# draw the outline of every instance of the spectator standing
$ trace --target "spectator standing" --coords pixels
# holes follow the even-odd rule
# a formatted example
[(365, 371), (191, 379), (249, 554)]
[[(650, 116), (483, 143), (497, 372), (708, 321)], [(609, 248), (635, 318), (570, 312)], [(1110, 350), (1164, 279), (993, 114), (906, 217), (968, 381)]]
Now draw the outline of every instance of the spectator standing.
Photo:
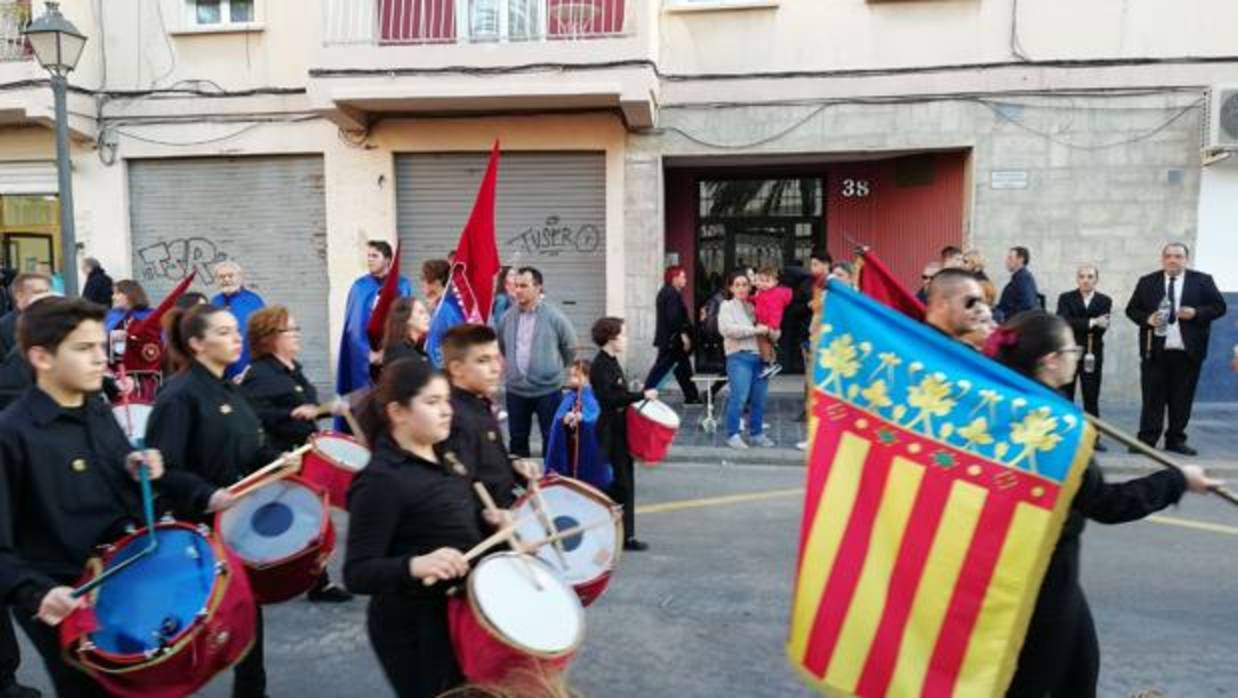
[[(1082, 399), (1085, 411), (1099, 417), (1099, 399), (1104, 358), (1104, 334), (1109, 326), (1112, 301), (1110, 297), (1096, 290), (1100, 271), (1095, 266), (1086, 265), (1079, 268), (1076, 275), (1077, 289), (1061, 294), (1058, 300), (1056, 314), (1066, 320), (1073, 332), (1076, 344), (1084, 349), (1075, 378), (1061, 388), (1064, 395), (1073, 401), (1077, 385), (1081, 386)], [(1103, 445), (1097, 443), (1097, 450), (1104, 451)]]
[[(751, 446), (771, 447), (775, 444), (763, 433), (765, 401), (768, 389), (768, 380), (762, 374), (757, 337), (770, 335), (769, 327), (756, 323), (754, 310), (750, 302), (751, 284), (743, 269), (728, 275), (724, 289), (725, 299), (720, 308), (718, 319), (719, 330), (724, 340), (728, 381), (730, 390), (725, 421), (728, 435), (727, 446), (742, 450)], [(746, 405), (749, 411), (749, 442), (745, 442), (740, 433), (740, 418)]]
[(1011, 280), (1003, 289), (997, 306), (994, 313), (995, 319), (999, 322), (1004, 322), (1021, 312), (1040, 308), (1041, 304), (1035, 280), (1028, 267), (1030, 260), (1030, 252), (1026, 247), (1016, 246), (1009, 249), (1005, 262), (1007, 270), (1011, 273)]
[(243, 271), (239, 263), (229, 260), (217, 264), (215, 270), (216, 281), (221, 291), (210, 300), (213, 305), (226, 309), (234, 315), (242, 332), (243, 345), (240, 358), (226, 369), (223, 377), (230, 380), (241, 374), (250, 364), (250, 351), (248, 335), (245, 331), (247, 327), (250, 316), (265, 306), (264, 300), (256, 293), (245, 287)]
[(82, 269), (85, 280), (81, 293), (82, 297), (106, 308), (110, 308), (113, 300), (113, 280), (102, 267), (99, 261), (93, 257), (85, 257), (82, 261)]

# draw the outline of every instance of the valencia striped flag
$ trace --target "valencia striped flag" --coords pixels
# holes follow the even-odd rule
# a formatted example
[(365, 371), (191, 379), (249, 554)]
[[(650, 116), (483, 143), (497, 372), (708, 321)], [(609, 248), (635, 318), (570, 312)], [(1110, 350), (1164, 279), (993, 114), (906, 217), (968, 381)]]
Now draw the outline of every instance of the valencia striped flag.
[(869, 298), (831, 280), (815, 341), (812, 401), (814, 420), (788, 650), (790, 660), (810, 685), (830, 694), (868, 696), (1001, 696), (1010, 681), (1045, 569), (1090, 454), (1095, 435), (1080, 411), (1054, 391), (1010, 371), (969, 348)]

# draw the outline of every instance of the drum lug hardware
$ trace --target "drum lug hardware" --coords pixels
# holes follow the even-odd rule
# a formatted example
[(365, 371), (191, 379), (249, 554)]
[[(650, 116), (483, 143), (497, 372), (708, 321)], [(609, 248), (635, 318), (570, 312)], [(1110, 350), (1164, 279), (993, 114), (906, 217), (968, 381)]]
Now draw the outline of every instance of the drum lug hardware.
[(130, 523), (125, 526), (124, 530), (127, 535), (130, 535), (136, 532), (137, 530), (136, 526)]
[(160, 523), (171, 523), (175, 521), (174, 517), (169, 513), (165, 513), (160, 519)]
[(222, 576), (226, 576), (229, 571), (225, 561), (220, 560), (215, 563), (215, 567), (216, 573)]
[(85, 640), (80, 643), (78, 650), (79, 653), (83, 653), (93, 651), (95, 650), (95, 644), (89, 640)]
[(211, 533), (210, 529), (207, 525), (203, 524), (198, 524), (197, 527), (198, 532), (202, 534), (205, 537), (209, 538)]
[(188, 559), (195, 560), (200, 559), (200, 554), (195, 546), (190, 545), (185, 549), (185, 554)]

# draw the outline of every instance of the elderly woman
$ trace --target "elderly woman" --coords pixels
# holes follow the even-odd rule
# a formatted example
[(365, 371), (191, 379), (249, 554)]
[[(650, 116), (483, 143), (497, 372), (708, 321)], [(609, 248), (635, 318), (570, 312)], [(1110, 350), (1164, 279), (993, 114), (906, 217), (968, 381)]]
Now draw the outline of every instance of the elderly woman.
[[(768, 390), (768, 378), (762, 377), (762, 365), (756, 337), (769, 335), (771, 331), (769, 327), (756, 323), (754, 309), (750, 300), (752, 283), (743, 269), (729, 273), (724, 286), (724, 300), (719, 309), (718, 320), (719, 332), (723, 338), (727, 375), (730, 388), (726, 417), (727, 445), (735, 449), (746, 449), (750, 446), (771, 447), (775, 444), (763, 433), (765, 400)], [(749, 412), (749, 441), (745, 442), (740, 433), (740, 419), (745, 406)]]

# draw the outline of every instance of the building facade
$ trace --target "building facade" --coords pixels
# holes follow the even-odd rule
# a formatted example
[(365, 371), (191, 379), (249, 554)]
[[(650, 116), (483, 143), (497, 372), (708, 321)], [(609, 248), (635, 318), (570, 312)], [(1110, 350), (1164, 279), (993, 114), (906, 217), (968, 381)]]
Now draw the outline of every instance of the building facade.
[[(1083, 262), (1101, 267), (1101, 287), (1122, 306), (1139, 275), (1156, 268), (1162, 243), (1182, 239), (1196, 248), (1196, 267), (1215, 274), (1224, 291), (1238, 291), (1238, 245), (1233, 234), (1238, 168), (1221, 150), (1201, 155), (1214, 86), (1236, 81), (1238, 58), (1221, 28), (1238, 18), (1238, 8), (1217, 0), (1106, 3), (928, 0), (155, 0), (137, 4), (67, 0), (61, 10), (90, 38), (70, 94), (77, 234), (80, 245), (118, 278), (135, 277), (157, 297), (194, 269), (205, 278), (219, 260), (239, 259), (256, 291), (291, 308), (306, 331), (306, 366), (326, 383), (349, 285), (362, 271), (366, 239), (401, 240), (405, 274), (451, 249), (468, 212), (490, 145), (503, 144), (498, 200), (499, 243), (504, 263), (542, 267), (549, 299), (564, 306), (585, 344), (588, 324), (603, 313), (625, 316), (632, 336), (629, 370), (639, 374), (652, 362), (653, 304), (666, 263), (681, 263), (691, 271), (688, 300), (701, 305), (727, 269), (739, 264), (788, 266), (820, 246), (843, 258), (857, 244), (870, 244), (909, 285), (945, 244), (981, 249), (999, 286), (1007, 247), (1024, 245), (1050, 307)], [(59, 260), (50, 89), (17, 35), (23, 17), (42, 12), (42, 3), (0, 0), (0, 229), (9, 266)], [(1115, 317), (1106, 397), (1129, 403), (1138, 395), (1134, 326)], [(1238, 398), (1231, 380), (1206, 381), (1200, 392), (1217, 399)], [(1216, 342), (1232, 341), (1235, 323), (1221, 321)]]

